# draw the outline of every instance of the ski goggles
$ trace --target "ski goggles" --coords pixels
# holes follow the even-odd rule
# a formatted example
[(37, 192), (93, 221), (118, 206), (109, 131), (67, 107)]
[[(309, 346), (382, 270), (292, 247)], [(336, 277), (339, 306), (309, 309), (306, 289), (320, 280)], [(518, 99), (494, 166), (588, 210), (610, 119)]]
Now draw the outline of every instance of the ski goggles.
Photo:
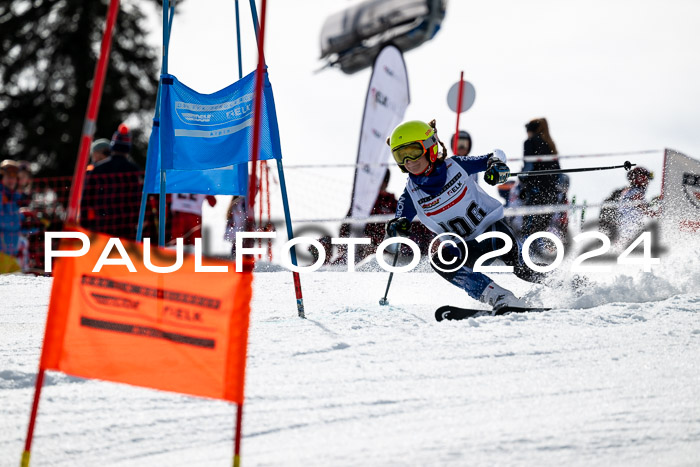
[(397, 164), (403, 166), (408, 161), (414, 161), (420, 159), (423, 155), (427, 153), (430, 148), (437, 144), (437, 138), (433, 135), (425, 140), (412, 142), (397, 147), (392, 150), (392, 154)]

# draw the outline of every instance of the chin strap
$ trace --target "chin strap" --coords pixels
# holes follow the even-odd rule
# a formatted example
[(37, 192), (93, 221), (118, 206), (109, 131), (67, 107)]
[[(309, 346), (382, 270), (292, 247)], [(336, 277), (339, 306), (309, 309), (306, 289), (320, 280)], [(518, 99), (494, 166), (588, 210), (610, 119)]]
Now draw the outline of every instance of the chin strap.
[(414, 175), (421, 176), (425, 176), (430, 175), (434, 167), (434, 163), (428, 158), (429, 165), (428, 163), (428, 165), (424, 171), (418, 174), (416, 174)]

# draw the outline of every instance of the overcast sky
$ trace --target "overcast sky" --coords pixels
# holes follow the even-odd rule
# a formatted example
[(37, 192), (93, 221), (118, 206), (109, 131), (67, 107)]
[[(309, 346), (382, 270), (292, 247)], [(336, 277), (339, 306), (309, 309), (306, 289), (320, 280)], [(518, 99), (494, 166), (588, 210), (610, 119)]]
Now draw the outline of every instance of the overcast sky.
[[(550, 0), (494, 0), (478, 2), (450, 0), (442, 27), (434, 39), (405, 54), (412, 99), (405, 119), (437, 119), (440, 135), (447, 141), (454, 131), (456, 115), (447, 107), (446, 96), (451, 85), (458, 81), (461, 69), (476, 89), (476, 104), (461, 117), (462, 127), (472, 133), (475, 153), (485, 153), (498, 146), (512, 157), (521, 157), (525, 123), (534, 117), (546, 117), (560, 154), (581, 154), (673, 148), (700, 159), (700, 2), (693, 0), (602, 0), (572, 1)], [(319, 33), (326, 16), (359, 2), (347, 0), (268, 0), (267, 61), (276, 101), (285, 163), (289, 165), (319, 162), (354, 163), (370, 69), (349, 76), (334, 68), (315, 74), (320, 65)], [(188, 0), (183, 3), (174, 22), (170, 53), (170, 72), (192, 88), (205, 93), (213, 92), (238, 79), (233, 0)], [(573, 177), (571, 190), (591, 199), (625, 183), (622, 173)], [(256, 55), (248, 2), (241, 0), (244, 74), (254, 70)], [(621, 162), (617, 159), (574, 159), (563, 165), (570, 167)], [(662, 165), (660, 156), (638, 156), (635, 161), (659, 171)], [(402, 184), (397, 175), (391, 184), (397, 192)], [(649, 190), (659, 190), (659, 176)]]

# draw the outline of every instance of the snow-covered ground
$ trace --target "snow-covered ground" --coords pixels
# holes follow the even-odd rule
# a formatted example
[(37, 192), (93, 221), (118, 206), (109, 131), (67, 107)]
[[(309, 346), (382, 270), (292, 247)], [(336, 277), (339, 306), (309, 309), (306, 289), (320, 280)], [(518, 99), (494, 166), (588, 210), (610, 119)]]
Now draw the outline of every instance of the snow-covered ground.
[[(264, 272), (256, 275), (251, 327), (241, 461), (247, 466), (284, 465), (472, 465), (681, 466), (700, 465), (700, 267), (700, 255), (687, 256), (665, 259), (652, 273), (626, 272), (594, 279), (580, 297), (565, 289), (534, 288), (527, 296), (558, 309), (546, 312), (437, 323), (432, 316), (437, 304), (480, 305), (433, 273), (421, 272), (395, 275), (389, 294), (390, 307), (378, 306), (389, 274), (374, 272), (319, 272), (301, 275), (308, 320), (297, 319), (290, 272)], [(50, 371), (43, 391), (32, 452), (32, 465), (87, 466), (206, 466), (231, 464), (235, 408), (230, 404), (112, 383), (79, 379)], [(23, 448), (52, 279), (20, 276), (1, 276), (0, 291), (0, 466), (18, 465)], [(532, 288), (520, 280), (500, 275), (499, 280), (522, 294)]]

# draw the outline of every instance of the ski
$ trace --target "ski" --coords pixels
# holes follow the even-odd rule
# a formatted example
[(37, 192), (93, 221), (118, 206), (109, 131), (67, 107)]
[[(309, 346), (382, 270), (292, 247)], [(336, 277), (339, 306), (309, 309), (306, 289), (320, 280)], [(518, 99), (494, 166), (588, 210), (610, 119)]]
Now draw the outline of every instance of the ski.
[(552, 308), (530, 307), (523, 308), (521, 307), (514, 307), (506, 306), (494, 311), (491, 311), (482, 309), (462, 308), (449, 305), (439, 307), (435, 312), (435, 318), (437, 321), (450, 320), (462, 320), (481, 315), (503, 315), (509, 313), (540, 312), (549, 310)]

